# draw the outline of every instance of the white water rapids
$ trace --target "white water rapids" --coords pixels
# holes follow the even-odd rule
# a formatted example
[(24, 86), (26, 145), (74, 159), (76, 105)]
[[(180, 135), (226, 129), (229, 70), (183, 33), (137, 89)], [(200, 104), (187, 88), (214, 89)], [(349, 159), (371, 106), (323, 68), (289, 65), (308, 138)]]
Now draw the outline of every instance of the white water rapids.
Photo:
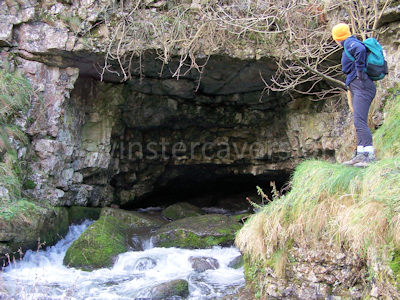
[[(100, 300), (113, 299), (150, 299), (150, 290), (154, 286), (177, 279), (183, 279), (189, 282), (189, 300), (200, 299), (219, 299), (227, 295), (234, 294), (245, 284), (243, 268), (236, 270), (227, 266), (236, 257), (241, 253), (234, 247), (227, 248), (217, 247), (201, 250), (187, 250), (175, 248), (158, 248), (152, 247), (150, 240), (142, 242), (143, 251), (132, 251), (120, 254), (113, 267), (87, 272), (67, 267), (62, 264), (66, 251), (73, 241), (89, 226), (91, 222), (87, 221), (80, 225), (71, 225), (68, 235), (54, 246), (34, 252), (28, 251), (22, 260), (11, 264), (0, 274), (0, 299), (30, 299), (34, 300), (67, 299), (75, 300), (82, 299)], [(218, 260), (220, 266), (218, 269), (201, 272), (194, 270), (188, 260), (190, 256), (211, 257)]]

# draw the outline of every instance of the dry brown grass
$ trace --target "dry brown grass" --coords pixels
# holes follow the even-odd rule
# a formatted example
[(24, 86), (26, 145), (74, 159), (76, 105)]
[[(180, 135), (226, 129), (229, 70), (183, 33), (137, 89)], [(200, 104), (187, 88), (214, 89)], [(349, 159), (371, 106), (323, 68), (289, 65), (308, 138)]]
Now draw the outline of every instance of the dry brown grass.
[[(278, 253), (286, 253), (293, 244), (306, 245), (310, 248), (319, 245), (321, 241), (328, 242), (331, 246), (360, 256), (372, 266), (387, 265), (390, 261), (394, 250), (400, 246), (400, 212), (399, 205), (400, 195), (399, 191), (400, 183), (400, 157), (381, 161), (365, 169), (351, 168), (320, 161), (307, 161), (298, 166), (293, 178), (292, 190), (285, 196), (267, 205), (247, 222), (236, 238), (236, 246), (255, 261), (259, 260), (268, 261), (275, 258), (274, 270), (282, 276), (285, 274), (283, 268), (288, 261), (287, 256), (278, 261), (274, 256)], [(392, 276), (387, 267), (376, 270), (376, 277), (383, 282)]]

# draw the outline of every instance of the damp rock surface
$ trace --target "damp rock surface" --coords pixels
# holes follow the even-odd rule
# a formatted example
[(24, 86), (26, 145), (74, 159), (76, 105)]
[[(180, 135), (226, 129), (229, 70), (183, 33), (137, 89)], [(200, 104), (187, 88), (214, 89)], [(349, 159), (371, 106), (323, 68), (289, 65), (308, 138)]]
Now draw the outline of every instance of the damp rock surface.
[(206, 248), (210, 248), (214, 246), (228, 246), (233, 244), (236, 233), (242, 226), (225, 215), (209, 214), (202, 216), (185, 218), (166, 225), (161, 228), (155, 233), (154, 240), (154, 244), (159, 247), (176, 247), (189, 249)]

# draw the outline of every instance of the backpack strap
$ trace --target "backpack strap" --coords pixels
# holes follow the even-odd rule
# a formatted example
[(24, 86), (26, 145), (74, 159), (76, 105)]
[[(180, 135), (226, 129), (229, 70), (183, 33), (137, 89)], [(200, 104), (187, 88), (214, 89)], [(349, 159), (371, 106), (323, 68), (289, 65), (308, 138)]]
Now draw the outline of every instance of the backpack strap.
[(346, 48), (344, 44), (344, 50), (349, 59), (354, 62), (355, 60), (355, 59)]
[[(347, 50), (345, 44), (346, 46), (346, 40), (343, 44), (344, 50), (349, 59), (354, 62), (355, 61), (355, 57)], [(368, 52), (368, 49), (365, 44), (361, 41), (357, 39), (353, 40), (351, 41), (353, 41), (360, 44), (364, 47), (365, 47)]]

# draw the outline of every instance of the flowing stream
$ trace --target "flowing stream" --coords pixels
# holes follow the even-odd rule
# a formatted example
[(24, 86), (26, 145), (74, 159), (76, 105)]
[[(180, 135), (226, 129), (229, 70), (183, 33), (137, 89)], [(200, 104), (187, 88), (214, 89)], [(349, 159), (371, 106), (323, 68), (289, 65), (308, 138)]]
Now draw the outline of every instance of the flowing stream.
[[(71, 244), (92, 222), (86, 221), (81, 225), (72, 225), (67, 236), (54, 246), (34, 252), (29, 250), (21, 261), (10, 264), (0, 275), (0, 299), (36, 299), (44, 300), (57, 299), (90, 299), (94, 300), (117, 299), (151, 299), (150, 291), (153, 286), (177, 279), (183, 279), (189, 282), (189, 299), (219, 299), (227, 295), (234, 294), (245, 284), (243, 268), (235, 269), (228, 267), (229, 263), (241, 253), (234, 247), (215, 247), (211, 249), (197, 250), (189, 250), (174, 248), (161, 248), (153, 247), (150, 239), (140, 241), (143, 251), (131, 251), (120, 254), (113, 267), (87, 272), (67, 267), (62, 264), (66, 251)], [(202, 272), (197, 271), (192, 268), (189, 257), (211, 257), (219, 261), (219, 268)], [(170, 299), (182, 299), (179, 297)]]

